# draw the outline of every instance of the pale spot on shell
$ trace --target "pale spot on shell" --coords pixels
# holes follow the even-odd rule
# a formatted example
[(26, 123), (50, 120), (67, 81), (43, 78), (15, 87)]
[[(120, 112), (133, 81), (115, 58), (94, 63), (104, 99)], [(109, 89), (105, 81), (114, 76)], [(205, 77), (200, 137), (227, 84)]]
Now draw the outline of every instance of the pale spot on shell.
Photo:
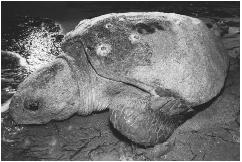
[(111, 51), (112, 49), (111, 45), (107, 44), (100, 44), (102, 45), (98, 45), (96, 48), (96, 51), (97, 55), (103, 56), (107, 56)]
[(134, 43), (139, 42), (140, 38), (141, 37), (137, 34), (132, 34), (129, 36), (129, 41), (130, 39), (131, 43)]
[(110, 28), (114, 26), (110, 23), (109, 23), (105, 25), (106, 28)]

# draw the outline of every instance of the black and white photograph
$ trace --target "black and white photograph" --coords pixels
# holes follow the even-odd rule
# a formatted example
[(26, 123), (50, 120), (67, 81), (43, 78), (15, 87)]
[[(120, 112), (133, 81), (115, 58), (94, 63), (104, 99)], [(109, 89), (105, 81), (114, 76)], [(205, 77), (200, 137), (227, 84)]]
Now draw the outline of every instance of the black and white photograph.
[(1, 1), (1, 161), (240, 161), (240, 1)]

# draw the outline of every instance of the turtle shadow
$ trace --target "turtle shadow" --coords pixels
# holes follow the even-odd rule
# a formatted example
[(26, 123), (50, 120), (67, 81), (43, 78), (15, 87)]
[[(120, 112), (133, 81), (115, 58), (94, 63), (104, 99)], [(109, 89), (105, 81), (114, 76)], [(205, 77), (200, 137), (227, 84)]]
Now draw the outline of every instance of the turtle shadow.
[(223, 94), (226, 87), (224, 86), (218, 94), (213, 98), (207, 102), (200, 105), (196, 106), (192, 108), (194, 111), (189, 112), (186, 114), (185, 115), (186, 120), (185, 121), (189, 120), (190, 119), (197, 114), (205, 110), (211, 106), (219, 97)]

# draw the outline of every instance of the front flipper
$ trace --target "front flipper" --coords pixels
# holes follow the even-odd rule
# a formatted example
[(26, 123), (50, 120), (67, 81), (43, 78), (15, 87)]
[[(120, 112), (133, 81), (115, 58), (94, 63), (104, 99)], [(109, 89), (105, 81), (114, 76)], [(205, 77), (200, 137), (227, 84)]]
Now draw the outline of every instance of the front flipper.
[(184, 114), (183, 112), (188, 109), (182, 100), (170, 97), (169, 96), (167, 102), (164, 97), (154, 99), (148, 94), (142, 91), (135, 89), (129, 89), (118, 94), (113, 100), (111, 105), (109, 106), (111, 113), (110, 119), (114, 127), (131, 140), (141, 145), (146, 146), (152, 146), (159, 143), (164, 142), (173, 132), (179, 125), (185, 121)]

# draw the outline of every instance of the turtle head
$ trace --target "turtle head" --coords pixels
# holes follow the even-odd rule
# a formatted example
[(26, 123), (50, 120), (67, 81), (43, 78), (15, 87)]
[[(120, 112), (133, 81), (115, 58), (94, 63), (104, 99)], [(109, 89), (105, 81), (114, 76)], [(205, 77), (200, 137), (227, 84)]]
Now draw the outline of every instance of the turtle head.
[(78, 106), (78, 88), (73, 72), (71, 68), (68, 64), (68, 60), (62, 58), (58, 58), (50, 64), (40, 69), (33, 73), (21, 83), (17, 91), (13, 97), (9, 106), (9, 111), (14, 120), (19, 124), (37, 124), (46, 123), (52, 119), (59, 120), (64, 119), (75, 113)]

